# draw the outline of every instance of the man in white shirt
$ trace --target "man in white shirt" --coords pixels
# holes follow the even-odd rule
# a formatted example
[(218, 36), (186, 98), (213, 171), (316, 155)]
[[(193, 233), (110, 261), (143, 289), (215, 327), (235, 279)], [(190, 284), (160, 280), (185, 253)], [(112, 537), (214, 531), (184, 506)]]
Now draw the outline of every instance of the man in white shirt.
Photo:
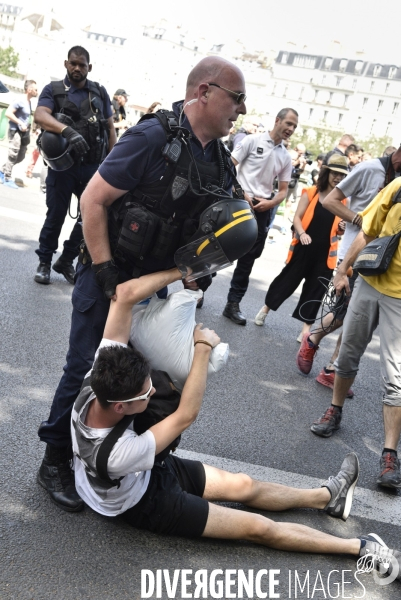
[[(233, 474), (195, 461), (181, 459), (169, 454), (162, 460), (157, 457), (198, 417), (206, 385), (209, 356), (212, 349), (221, 340), (214, 331), (196, 326), (194, 333), (194, 360), (177, 410), (138, 436), (129, 418), (144, 413), (155, 390), (152, 383), (148, 361), (136, 350), (128, 347), (132, 317), (132, 306), (161, 288), (182, 277), (177, 268), (131, 280), (116, 287), (116, 300), (112, 300), (102, 343), (91, 371), (86, 378), (73, 408), (71, 425), (77, 490), (86, 503), (99, 513), (108, 516), (122, 515), (130, 525), (153, 532), (188, 537), (209, 537), (225, 539), (241, 539), (284, 550), (318, 553), (344, 553), (360, 557), (368, 556), (377, 561), (385, 551), (388, 562), (401, 578), (401, 553), (387, 548), (379, 537), (371, 534), (350, 539), (342, 539), (299, 524), (275, 522), (259, 514), (213, 504), (211, 500), (223, 502), (241, 502), (255, 509), (276, 511), (303, 507), (321, 509), (333, 517), (347, 519), (359, 473), (358, 457), (353, 452), (347, 455), (337, 476), (332, 477), (317, 489), (299, 489), (254, 480), (242, 473)], [(109, 450), (104, 474), (98, 467), (103, 441), (118, 427), (121, 435)]]
[[(277, 114), (274, 127), (271, 131), (246, 136), (234, 150), (232, 154), (232, 160), (238, 167), (238, 179), (243, 189), (252, 200), (258, 225), (258, 237), (252, 249), (238, 261), (231, 282), (226, 305), (222, 314), (238, 325), (246, 325), (246, 319), (240, 310), (239, 305), (248, 287), (249, 279), (255, 260), (261, 256), (265, 243), (269, 226), (272, 209), (281, 203), (287, 194), (292, 169), (290, 156), (283, 143), (291, 137), (298, 125), (298, 113), (290, 108), (284, 108)], [(277, 176), (279, 183), (278, 193), (274, 196), (273, 191), (273, 183)]]

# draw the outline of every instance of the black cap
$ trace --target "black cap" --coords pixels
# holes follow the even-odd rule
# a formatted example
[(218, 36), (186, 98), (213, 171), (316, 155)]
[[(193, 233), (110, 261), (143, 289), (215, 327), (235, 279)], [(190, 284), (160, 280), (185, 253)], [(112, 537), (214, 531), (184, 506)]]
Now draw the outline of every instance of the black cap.
[(128, 96), (127, 92), (123, 89), (117, 89), (117, 90), (114, 95), (117, 96), (121, 95), (127, 97), (128, 97)]
[(0, 93), (5, 93), (9, 92), (8, 88), (0, 81)]

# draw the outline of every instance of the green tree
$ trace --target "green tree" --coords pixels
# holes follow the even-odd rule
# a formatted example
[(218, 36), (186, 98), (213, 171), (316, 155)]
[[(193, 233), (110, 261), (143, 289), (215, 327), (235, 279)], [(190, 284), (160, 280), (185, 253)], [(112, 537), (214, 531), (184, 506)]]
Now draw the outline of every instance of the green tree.
[(363, 148), (365, 152), (369, 152), (372, 156), (374, 158), (382, 156), (383, 152), (387, 146), (393, 145), (392, 139), (387, 136), (377, 137), (371, 136), (364, 140), (357, 140), (358, 145), (359, 145)]
[(18, 64), (19, 58), (19, 54), (10, 46), (6, 48), (0, 48), (0, 73), (13, 77), (18, 77), (16, 70)]

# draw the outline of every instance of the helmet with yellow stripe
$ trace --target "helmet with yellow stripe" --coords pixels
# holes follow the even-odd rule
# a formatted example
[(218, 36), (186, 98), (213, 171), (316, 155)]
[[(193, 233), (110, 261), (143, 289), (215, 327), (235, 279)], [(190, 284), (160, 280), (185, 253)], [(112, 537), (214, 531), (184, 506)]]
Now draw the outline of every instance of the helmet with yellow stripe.
[(250, 205), (244, 200), (234, 198), (229, 200), (222, 200), (212, 205), (202, 213), (198, 229), (188, 244), (178, 249), (175, 254), (175, 263), (187, 280), (191, 281), (208, 274), (211, 274), (228, 266), (248, 252), (256, 241), (257, 233), (257, 223)]

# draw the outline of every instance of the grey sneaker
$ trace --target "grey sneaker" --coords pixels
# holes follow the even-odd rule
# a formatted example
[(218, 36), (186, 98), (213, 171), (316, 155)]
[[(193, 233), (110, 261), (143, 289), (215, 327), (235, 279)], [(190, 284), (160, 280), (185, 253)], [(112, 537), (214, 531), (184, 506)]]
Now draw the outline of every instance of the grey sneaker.
[(331, 494), (331, 499), (324, 509), (326, 513), (333, 517), (342, 519), (346, 521), (350, 512), (352, 504), (354, 490), (358, 480), (359, 474), (359, 461), (356, 453), (350, 453), (346, 455), (339, 472), (336, 477), (330, 477), (328, 481), (323, 484), (322, 487), (327, 487)]
[[(357, 574), (362, 573), (369, 573), (375, 570), (379, 577), (387, 579), (390, 575), (392, 581), (396, 579), (401, 580), (401, 552), (389, 548), (381, 538), (376, 533), (369, 533), (371, 534), (359, 536), (360, 540), (366, 542), (360, 550), (360, 557), (357, 562)], [(386, 582), (386, 584), (391, 582)]]

